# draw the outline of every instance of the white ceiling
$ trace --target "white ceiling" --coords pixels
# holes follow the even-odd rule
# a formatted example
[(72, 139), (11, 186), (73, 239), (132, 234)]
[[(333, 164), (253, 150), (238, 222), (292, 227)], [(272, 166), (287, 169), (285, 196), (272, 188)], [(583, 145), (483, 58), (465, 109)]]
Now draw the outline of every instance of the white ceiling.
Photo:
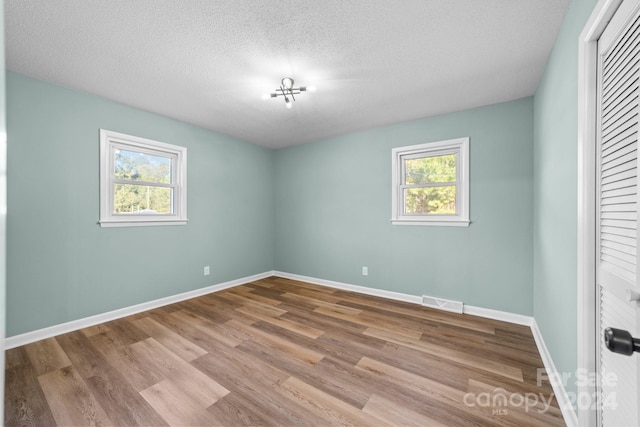
[[(151, 111), (275, 149), (360, 130), (530, 96), (535, 91), (570, 0), (138, 0), (5, 0), (6, 60), (8, 69), (33, 77)], [(261, 100), (261, 94), (272, 92), (286, 75), (295, 79), (297, 85), (315, 85), (318, 92), (301, 94), (290, 111), (285, 109), (283, 98)]]

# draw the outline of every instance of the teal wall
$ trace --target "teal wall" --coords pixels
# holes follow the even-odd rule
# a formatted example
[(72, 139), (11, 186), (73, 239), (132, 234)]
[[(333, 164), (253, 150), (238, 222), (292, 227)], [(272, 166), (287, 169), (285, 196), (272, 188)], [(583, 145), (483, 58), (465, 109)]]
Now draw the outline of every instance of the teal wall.
[[(534, 274), (533, 279), (534, 315), (556, 366), (559, 372), (574, 374), (577, 368), (577, 195), (578, 123), (577, 119), (578, 81), (578, 37), (596, 4), (596, 0), (573, 0), (567, 13), (534, 99)], [(575, 392), (576, 388), (572, 381), (568, 382), (568, 392)]]
[[(234, 279), (271, 270), (274, 263), (273, 151), (97, 97), (69, 90), (13, 73), (7, 72), (8, 184), (8, 212), (7, 331), (10, 336)], [(188, 226), (101, 228), (97, 225), (99, 213), (99, 128), (188, 147)], [(203, 276), (203, 265), (211, 265), (211, 276)]]
[[(276, 151), (272, 151), (147, 112), (8, 72), (7, 88), (9, 145), (7, 314), (8, 337), (272, 269), (399, 292), (462, 300), (467, 304), (524, 314), (532, 314), (532, 134), (533, 102), (531, 98), (405, 123)], [(98, 130), (102, 128), (188, 147), (188, 226), (101, 229), (98, 225)], [(391, 147), (470, 136), (471, 192), (471, 227), (391, 226)], [(204, 277), (202, 266), (211, 264), (212, 276)], [(369, 276), (361, 276), (361, 266), (369, 266)]]
[[(4, 340), (6, 329), (6, 210), (7, 206), (6, 201), (6, 112), (5, 83), (5, 69), (4, 65), (5, 61), (4, 38), (4, 0), (0, 0), (0, 366), (5, 366)], [(0, 414), (4, 414), (4, 386), (0, 391)], [(4, 384), (4, 369), (0, 369), (0, 384)]]
[[(467, 304), (528, 315), (532, 315), (532, 182), (533, 104), (532, 97), (514, 101), (347, 135), (322, 141), (278, 150), (275, 161), (276, 217), (276, 270), (415, 295), (428, 295), (462, 301)], [(391, 148), (470, 136), (470, 227), (447, 227), (391, 225)], [(369, 267), (369, 276), (361, 276), (361, 266)]]

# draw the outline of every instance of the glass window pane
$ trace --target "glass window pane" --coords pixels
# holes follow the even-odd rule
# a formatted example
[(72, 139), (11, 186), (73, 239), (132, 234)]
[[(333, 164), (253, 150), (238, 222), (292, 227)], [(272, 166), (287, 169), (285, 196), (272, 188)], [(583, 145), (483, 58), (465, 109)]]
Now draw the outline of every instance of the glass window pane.
[(456, 154), (447, 154), (449, 155), (434, 156), (412, 159), (404, 159), (405, 171), (405, 185), (437, 183), (452, 182), (456, 182)]
[(456, 186), (444, 186), (440, 187), (418, 188), (404, 189), (405, 207), (405, 215), (433, 214), (444, 215), (456, 215)]
[(160, 214), (173, 214), (173, 191), (171, 188), (129, 184), (114, 184), (114, 214), (143, 214), (147, 215)]
[(137, 181), (141, 181), (162, 183), (171, 184), (171, 169), (172, 158), (144, 153), (119, 149), (116, 149), (114, 159), (114, 175), (116, 179), (123, 179)]

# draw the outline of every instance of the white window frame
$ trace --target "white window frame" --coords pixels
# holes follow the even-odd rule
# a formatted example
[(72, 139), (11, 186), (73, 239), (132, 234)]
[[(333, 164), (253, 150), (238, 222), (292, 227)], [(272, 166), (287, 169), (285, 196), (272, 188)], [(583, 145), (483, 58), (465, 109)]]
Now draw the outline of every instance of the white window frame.
[[(442, 226), (469, 226), (470, 222), (469, 217), (469, 137), (402, 147), (392, 148), (392, 215), (391, 222), (395, 225), (419, 225)], [(456, 215), (425, 214), (405, 215), (404, 185), (404, 160), (410, 158), (433, 157), (456, 153)]]
[[(179, 146), (101, 129), (100, 134), (100, 219), (99, 223), (101, 227), (157, 226), (168, 225), (183, 225), (187, 223), (187, 151), (186, 147)], [(114, 173), (115, 150), (122, 149), (172, 158), (172, 183), (167, 186), (173, 189), (173, 214), (146, 214), (142, 213), (130, 214), (114, 214), (113, 202), (115, 180)]]

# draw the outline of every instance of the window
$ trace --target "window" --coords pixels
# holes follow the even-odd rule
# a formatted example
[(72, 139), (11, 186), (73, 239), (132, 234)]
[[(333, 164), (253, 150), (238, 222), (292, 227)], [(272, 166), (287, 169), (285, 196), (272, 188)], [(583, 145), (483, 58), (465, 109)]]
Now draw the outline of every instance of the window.
[(393, 186), (392, 191), (392, 224), (452, 226), (469, 226), (469, 137), (392, 149)]
[(186, 162), (187, 148), (104, 130), (100, 130), (100, 226), (108, 227), (163, 225), (173, 225), (186, 224)]

